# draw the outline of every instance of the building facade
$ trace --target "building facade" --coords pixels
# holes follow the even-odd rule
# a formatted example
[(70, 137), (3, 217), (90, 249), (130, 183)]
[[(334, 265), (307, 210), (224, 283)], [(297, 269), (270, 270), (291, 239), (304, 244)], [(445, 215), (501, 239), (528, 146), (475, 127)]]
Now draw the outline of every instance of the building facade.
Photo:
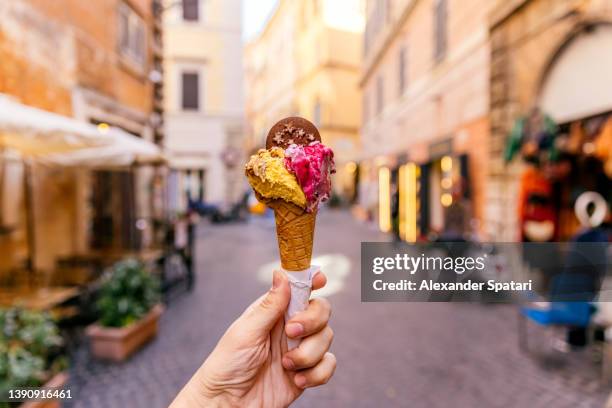
[(245, 47), (246, 99), (246, 112), (248, 123), (248, 150), (255, 150), (263, 145), (268, 131), (276, 121), (288, 116), (303, 116), (319, 127), (323, 142), (334, 150), (338, 169), (338, 175), (334, 184), (338, 193), (350, 194), (352, 173), (348, 171), (353, 167), (359, 148), (358, 130), (361, 116), (360, 92), (358, 88), (361, 54), (361, 37), (363, 29), (363, 0), (326, 0), (306, 1), (280, 0), (274, 12), (260, 34)]
[(189, 199), (227, 205), (236, 202), (244, 191), (242, 168), (243, 157), (242, 152), (244, 111), (241, 25), (241, 0), (184, 0), (167, 2), (163, 22), (164, 28), (165, 148), (170, 160), (171, 173), (169, 181), (171, 208), (176, 211), (185, 211)]
[(360, 83), (363, 96), (363, 115), (361, 134), (363, 155), (360, 167), (359, 203), (365, 217), (378, 220), (381, 230), (397, 232), (404, 240), (414, 241), (431, 233), (439, 233), (445, 229), (445, 210), (458, 200), (464, 202), (469, 209), (470, 231), (477, 234), (483, 231), (487, 174), (489, 123), (489, 76), (490, 44), (488, 32), (488, 16), (491, 2), (484, 0), (369, 0), (367, 4), (367, 23), (363, 42), (364, 60)]
[[(575, 151), (565, 153), (573, 164), (570, 174), (544, 178), (543, 183), (561, 192), (550, 200), (551, 212), (550, 221), (557, 224), (554, 239), (562, 240), (569, 239), (580, 228), (574, 214), (573, 201), (583, 190), (598, 190), (606, 198), (609, 206), (612, 199), (605, 191), (612, 183), (612, 160), (608, 157), (609, 149), (598, 147), (612, 144), (612, 133), (605, 133), (606, 125), (612, 130), (612, 75), (612, 0), (558, 1), (546, 0), (518, 1), (496, 1), (489, 20), (491, 40), (491, 90), (490, 187), (487, 199), (487, 225), (490, 235), (509, 241), (521, 236), (520, 203), (523, 175), (529, 167), (524, 160), (516, 159), (508, 163), (503, 156), (508, 143), (508, 136), (518, 118), (528, 116), (536, 109), (551, 119), (559, 130), (557, 135), (559, 142), (584, 132), (587, 140)], [(592, 166), (586, 171), (581, 171), (579, 163), (590, 162)], [(599, 183), (597, 179), (600, 172), (606, 173), (608, 178)]]
[[(102, 126), (112, 125), (148, 140), (160, 140), (161, 108), (155, 101), (155, 92), (162, 85), (154, 63), (160, 56), (159, 32), (155, 31), (158, 18), (154, 12), (154, 0), (106, 0), (91, 2), (72, 0), (52, 1), (25, 0), (0, 3), (0, 93), (9, 95), (21, 103), (75, 118), (81, 121)], [(58, 257), (85, 251), (93, 247), (131, 247), (137, 245), (134, 231), (137, 218), (151, 219), (152, 215), (149, 186), (153, 173), (151, 169), (133, 173), (124, 172), (86, 171), (64, 168), (50, 168), (33, 164), (31, 169), (32, 207), (36, 253), (33, 265), (38, 270), (52, 270)], [(0, 160), (2, 179), (0, 195), (2, 232), (0, 236), (0, 269), (5, 270), (19, 267), (27, 255), (23, 175), (24, 167), (20, 161)]]

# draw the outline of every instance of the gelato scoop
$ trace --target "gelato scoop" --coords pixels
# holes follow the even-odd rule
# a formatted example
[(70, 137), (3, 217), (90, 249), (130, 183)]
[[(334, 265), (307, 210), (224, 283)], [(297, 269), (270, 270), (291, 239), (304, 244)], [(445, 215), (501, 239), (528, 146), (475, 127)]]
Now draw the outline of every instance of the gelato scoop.
[(279, 147), (273, 147), (269, 150), (261, 149), (256, 154), (251, 156), (250, 159), (246, 165), (245, 172), (248, 179), (255, 192), (261, 197), (268, 200), (279, 199), (292, 203), (305, 210), (307, 203), (306, 197), (295, 176), (285, 166), (285, 155), (283, 149)]
[(331, 191), (331, 176), (335, 171), (333, 156), (333, 151), (322, 143), (319, 133), (315, 126), (305, 119), (297, 117), (290, 117), (277, 122), (271, 129), (268, 135), (266, 143), (267, 149), (261, 149), (254, 155), (250, 159), (246, 166), (246, 174), (251, 185), (258, 196), (271, 206), (271, 200), (280, 199), (298, 206), (301, 210), (309, 213), (316, 212), (319, 204), (329, 198)]
[(306, 211), (312, 211), (317, 208), (320, 202), (324, 202), (329, 198), (331, 190), (331, 182), (330, 175), (335, 172), (332, 150), (318, 141), (314, 141), (306, 146), (293, 144), (288, 147), (285, 152), (285, 165), (295, 176), (305, 195), (307, 202)]

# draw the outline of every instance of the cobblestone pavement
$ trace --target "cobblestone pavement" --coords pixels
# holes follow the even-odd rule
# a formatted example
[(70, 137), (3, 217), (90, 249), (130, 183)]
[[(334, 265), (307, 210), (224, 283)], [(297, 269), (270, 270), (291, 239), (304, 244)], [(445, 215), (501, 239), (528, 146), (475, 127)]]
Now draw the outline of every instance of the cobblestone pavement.
[[(360, 303), (359, 242), (384, 239), (376, 232), (355, 222), (345, 213), (322, 211), (319, 217), (314, 254), (344, 254), (352, 264), (342, 290), (329, 297), (333, 305), (332, 324), (336, 334), (333, 350), (339, 360), (336, 374), (327, 386), (307, 391), (296, 407), (537, 407), (602, 407), (608, 392), (597, 381), (597, 365), (590, 363), (589, 354), (571, 356), (562, 367), (545, 365), (518, 351), (516, 333), (516, 309), (510, 305), (403, 303)], [(182, 295), (172, 301), (163, 317), (158, 338), (124, 364), (108, 364), (92, 361), (84, 346), (77, 351), (71, 375), (71, 386), (76, 397), (67, 407), (165, 407), (204, 359), (226, 328), (250, 302), (270, 287), (257, 277), (256, 269), (277, 257), (273, 226), (254, 221), (247, 225), (203, 226), (199, 229), (197, 285), (193, 293)]]

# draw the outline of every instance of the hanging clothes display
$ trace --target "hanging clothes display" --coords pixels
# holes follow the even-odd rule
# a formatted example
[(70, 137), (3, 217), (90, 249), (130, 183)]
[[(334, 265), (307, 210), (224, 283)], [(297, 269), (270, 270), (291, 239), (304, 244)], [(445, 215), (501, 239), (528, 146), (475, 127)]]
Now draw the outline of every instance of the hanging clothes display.
[(519, 203), (519, 212), (518, 216), (520, 225), (521, 237), (521, 241), (526, 242), (545, 242), (554, 241), (556, 237), (556, 214), (552, 196), (553, 191), (550, 181), (546, 179), (541, 171), (534, 166), (529, 166), (523, 173), (520, 180)]
[(519, 118), (516, 120), (510, 133), (504, 154), (505, 161), (508, 162), (512, 160), (516, 154), (520, 152), (522, 157), (525, 161), (533, 164), (539, 166), (542, 161), (556, 160), (558, 156), (558, 149), (555, 143), (555, 139), (557, 134), (557, 125), (549, 116), (543, 113), (538, 108), (534, 108), (527, 116)]
[(603, 162), (604, 170), (608, 178), (612, 179), (612, 114), (606, 121), (594, 143), (595, 145), (594, 151), (594, 155), (598, 158)]

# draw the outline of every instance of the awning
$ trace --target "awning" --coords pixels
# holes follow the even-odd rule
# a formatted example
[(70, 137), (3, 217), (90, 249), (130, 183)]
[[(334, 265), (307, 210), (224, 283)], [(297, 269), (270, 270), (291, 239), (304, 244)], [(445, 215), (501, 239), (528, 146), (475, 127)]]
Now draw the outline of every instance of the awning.
[(68, 117), (24, 105), (5, 95), (0, 94), (0, 146), (13, 150), (35, 161), (51, 165), (98, 168), (117, 168), (142, 163), (156, 163), (165, 161), (160, 148), (152, 143), (114, 127), (100, 127)]
[(165, 162), (165, 159), (160, 148), (156, 145), (148, 141), (130, 134), (118, 128), (113, 127), (109, 127), (103, 134), (108, 143), (102, 146), (85, 148), (67, 153), (46, 155), (40, 161), (49, 164), (70, 167), (83, 167), (107, 169), (129, 166), (135, 164), (155, 164)]
[(93, 146), (101, 146), (109, 142), (98, 130), (96, 126), (68, 117), (24, 105), (5, 95), (0, 94), (0, 147), (11, 148), (24, 155), (33, 156), (70, 151)]

